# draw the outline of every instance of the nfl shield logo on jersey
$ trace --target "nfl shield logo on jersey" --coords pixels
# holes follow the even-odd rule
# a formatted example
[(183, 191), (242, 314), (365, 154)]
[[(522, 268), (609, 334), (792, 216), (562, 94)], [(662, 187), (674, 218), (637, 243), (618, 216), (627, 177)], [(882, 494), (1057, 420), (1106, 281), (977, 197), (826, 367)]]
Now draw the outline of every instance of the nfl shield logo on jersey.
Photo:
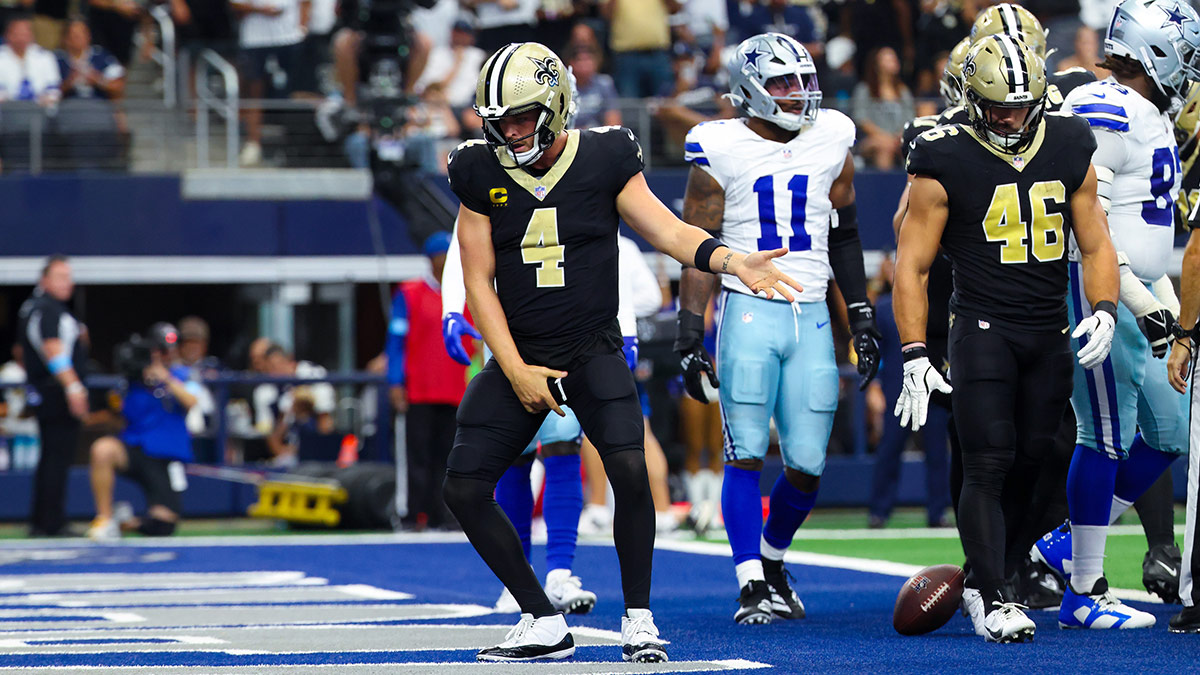
[(791, 159), (792, 157), (792, 152), (790, 148), (784, 148), (782, 151), (782, 156), (786, 159)]
[(547, 190), (545, 186), (540, 185), (535, 186), (534, 195), (539, 201), (544, 200)]
[(1023, 157), (1019, 155), (1015, 155), (1012, 160), (1015, 168), (1019, 170), (1023, 169), (1024, 161)]

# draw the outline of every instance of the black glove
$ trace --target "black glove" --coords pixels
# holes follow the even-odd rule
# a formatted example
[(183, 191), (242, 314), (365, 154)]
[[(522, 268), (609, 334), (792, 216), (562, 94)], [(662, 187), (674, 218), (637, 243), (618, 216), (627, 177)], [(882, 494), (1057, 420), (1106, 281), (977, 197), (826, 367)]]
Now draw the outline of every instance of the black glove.
[[(678, 314), (677, 325), (677, 334), (674, 344), (674, 350), (680, 355), (685, 389), (691, 397), (703, 403), (709, 403), (715, 400), (715, 388), (720, 386), (710, 357), (703, 345), (704, 331), (704, 320), (703, 316), (681, 309)], [(702, 376), (707, 376), (709, 387), (702, 380)]]
[(1137, 318), (1139, 328), (1148, 340), (1152, 351), (1152, 355), (1156, 358), (1162, 358), (1167, 354), (1173, 335), (1173, 327), (1176, 323), (1176, 319), (1169, 309), (1164, 307)]
[(864, 390), (876, 375), (879, 367), (880, 359), (879, 341), (882, 337), (875, 324), (873, 306), (867, 301), (849, 303), (847, 308), (850, 327), (853, 334), (853, 345), (858, 358), (857, 365), (857, 370), (859, 377), (859, 391)]

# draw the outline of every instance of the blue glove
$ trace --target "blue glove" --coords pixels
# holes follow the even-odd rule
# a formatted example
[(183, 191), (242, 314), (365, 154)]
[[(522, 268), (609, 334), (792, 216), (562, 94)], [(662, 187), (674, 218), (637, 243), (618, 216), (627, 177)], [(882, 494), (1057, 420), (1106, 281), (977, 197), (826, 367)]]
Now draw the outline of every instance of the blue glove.
[(627, 364), (631, 371), (636, 370), (638, 359), (638, 338), (635, 336), (624, 336), (622, 350)]
[(450, 312), (443, 319), (442, 330), (445, 349), (451, 358), (464, 365), (471, 365), (471, 359), (465, 350), (462, 343), (462, 335), (468, 335), (477, 339), (481, 339), (481, 335), (466, 319), (460, 312)]

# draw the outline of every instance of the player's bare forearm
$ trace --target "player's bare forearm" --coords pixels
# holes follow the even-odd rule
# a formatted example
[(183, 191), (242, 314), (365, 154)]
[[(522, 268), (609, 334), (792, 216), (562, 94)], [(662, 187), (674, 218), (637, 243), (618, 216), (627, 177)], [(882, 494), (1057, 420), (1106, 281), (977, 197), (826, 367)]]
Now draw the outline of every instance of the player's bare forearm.
[(1182, 268), (1179, 325), (1186, 329), (1191, 329), (1195, 326), (1200, 315), (1200, 237), (1199, 230), (1193, 230), (1190, 235), (1184, 252)]
[(495, 255), (491, 240), (491, 226), (489, 218), (460, 206), (457, 230), (461, 256), (467, 303), (476, 325), (503, 371), (507, 374), (514, 368), (523, 363), (510, 332), (505, 315), (494, 285)]
[(945, 190), (935, 179), (918, 176), (910, 185), (909, 206), (899, 233), (895, 267), (893, 296), (896, 323), (902, 343), (925, 341), (928, 312), (927, 282), (929, 270), (935, 258), (948, 215), (948, 200)]
[(1089, 167), (1085, 180), (1070, 198), (1075, 237), (1080, 252), (1085, 295), (1091, 305), (1104, 301), (1115, 303), (1119, 300), (1120, 280), (1116, 252), (1109, 234), (1107, 219), (1097, 195), (1097, 179), (1094, 167)]
[[(723, 220), (725, 200), (724, 190), (710, 174), (694, 166), (690, 170), (683, 204), (683, 220), (716, 235), (720, 232)], [(703, 316), (711, 297), (718, 284), (717, 275), (700, 271), (694, 268), (685, 266), (681, 273), (679, 292), (680, 308)]]
[(894, 236), (898, 242), (900, 228), (908, 209), (909, 194), (912, 176), (910, 175), (898, 202), (897, 208), (893, 216), (892, 223)]
[(650, 191), (643, 174), (639, 173), (632, 177), (617, 197), (617, 209), (624, 220), (656, 249), (670, 256), (686, 266), (694, 266), (694, 255), (700, 244), (712, 236), (708, 233), (679, 219)]

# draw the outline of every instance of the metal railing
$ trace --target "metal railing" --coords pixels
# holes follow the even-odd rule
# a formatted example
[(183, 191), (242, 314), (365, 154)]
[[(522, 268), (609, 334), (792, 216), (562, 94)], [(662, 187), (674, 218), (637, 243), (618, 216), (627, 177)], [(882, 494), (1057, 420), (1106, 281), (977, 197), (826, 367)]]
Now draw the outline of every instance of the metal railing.
[(149, 13), (158, 26), (161, 46), (154, 46), (150, 53), (151, 60), (162, 68), (163, 102), (167, 108), (176, 108), (179, 99), (177, 93), (179, 83), (177, 66), (178, 62), (175, 29), (174, 23), (166, 6), (159, 5), (152, 8)]
[[(209, 168), (209, 111), (214, 111), (224, 120), (226, 131), (226, 165), (230, 168), (236, 168), (238, 164), (239, 142), (239, 101), (238, 74), (234, 66), (212, 49), (205, 49), (199, 53), (195, 76), (195, 85), (197, 101), (196, 122), (197, 165), (201, 168)], [(210, 78), (212, 74), (219, 75), (223, 80), (224, 98), (220, 98), (212, 91)]]

